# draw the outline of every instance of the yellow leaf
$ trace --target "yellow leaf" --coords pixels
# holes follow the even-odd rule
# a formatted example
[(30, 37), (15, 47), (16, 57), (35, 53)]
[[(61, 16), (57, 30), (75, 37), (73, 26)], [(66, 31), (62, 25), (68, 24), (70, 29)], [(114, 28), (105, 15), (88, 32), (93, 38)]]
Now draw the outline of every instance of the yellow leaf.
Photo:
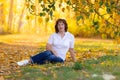
[(106, 63), (104, 62), (99, 63), (102, 65), (103, 65)]
[(65, 8), (62, 8), (62, 12), (66, 11), (65, 10)]
[(42, 71), (47, 71), (47, 68), (43, 68), (45, 67), (41, 68)]
[(57, 77), (56, 73), (53, 73), (53, 77), (56, 78), (57, 78)]
[(3, 76), (0, 76), (0, 80), (5, 80)]
[(83, 73), (86, 77), (90, 77), (89, 73), (85, 71), (82, 71)]

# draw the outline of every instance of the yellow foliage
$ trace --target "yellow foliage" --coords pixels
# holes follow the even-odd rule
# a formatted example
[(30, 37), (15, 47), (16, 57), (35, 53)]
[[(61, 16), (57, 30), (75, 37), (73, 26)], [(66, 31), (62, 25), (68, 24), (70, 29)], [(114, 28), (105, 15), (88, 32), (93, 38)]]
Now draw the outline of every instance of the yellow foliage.
[(71, 1), (73, 4), (76, 3), (76, 0), (71, 0)]
[(107, 39), (107, 35), (106, 34), (102, 34), (102, 38), (105, 39)]
[(110, 35), (111, 35), (112, 38), (115, 36), (114, 31), (112, 31)]
[(99, 10), (99, 2), (96, 0), (94, 6), (95, 4), (95, 9), (98, 10)]
[(43, 18), (39, 17), (38, 20), (39, 23), (42, 23), (43, 22)]
[(117, 44), (120, 44), (120, 37), (116, 37), (116, 40)]
[(102, 33), (106, 32), (106, 31), (105, 27), (106, 28), (104, 24), (101, 24), (101, 25), (98, 30), (100, 30), (98, 31)]
[(111, 27), (107, 29), (106, 32), (108, 34), (110, 34), (113, 30), (113, 28)]
[(106, 11), (106, 7), (102, 8), (100, 8), (99, 11), (100, 14), (103, 15), (107, 13)]
[[(74, 34), (77, 34), (77, 31), (78, 27), (75, 20), (71, 19), (69, 19), (67, 20), (68, 24), (68, 31), (69, 31)], [(72, 22), (72, 23), (71, 24), (71, 22)]]
[(91, 0), (91, 3), (94, 4), (95, 2), (95, 0)]

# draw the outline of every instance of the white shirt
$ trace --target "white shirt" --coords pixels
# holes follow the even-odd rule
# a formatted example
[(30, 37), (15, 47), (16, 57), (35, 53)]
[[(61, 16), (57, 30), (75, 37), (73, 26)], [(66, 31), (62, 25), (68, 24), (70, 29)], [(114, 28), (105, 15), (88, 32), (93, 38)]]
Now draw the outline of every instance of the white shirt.
[(64, 37), (62, 38), (58, 33), (54, 33), (49, 37), (48, 42), (50, 44), (51, 44), (53, 49), (57, 52), (58, 56), (59, 57), (63, 59), (64, 60), (65, 60), (67, 51), (70, 49), (68, 48), (74, 48), (74, 37), (71, 33), (67, 32), (66, 32)]

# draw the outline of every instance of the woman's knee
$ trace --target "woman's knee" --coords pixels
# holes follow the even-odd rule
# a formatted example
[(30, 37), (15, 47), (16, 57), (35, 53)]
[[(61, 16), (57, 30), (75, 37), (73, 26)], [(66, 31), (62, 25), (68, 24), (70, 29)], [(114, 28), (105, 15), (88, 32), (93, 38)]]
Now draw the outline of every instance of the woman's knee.
[(43, 52), (44, 53), (47, 55), (51, 55), (52, 53), (52, 52), (48, 50)]
[(64, 62), (61, 58), (59, 62), (63, 63)]
[(59, 58), (57, 58), (57, 62), (63, 63), (65, 61), (63, 59)]

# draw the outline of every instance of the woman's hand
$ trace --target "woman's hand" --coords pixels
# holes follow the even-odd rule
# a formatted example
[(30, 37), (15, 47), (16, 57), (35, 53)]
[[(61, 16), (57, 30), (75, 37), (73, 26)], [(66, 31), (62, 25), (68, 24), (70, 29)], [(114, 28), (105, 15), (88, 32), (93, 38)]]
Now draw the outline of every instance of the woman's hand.
[(69, 51), (72, 58), (75, 63), (77, 61), (76, 58), (75, 52), (73, 48), (69, 48)]
[(47, 43), (46, 48), (46, 50), (52, 51), (53, 54), (58, 57), (58, 56), (57, 52), (53, 49), (51, 44)]

